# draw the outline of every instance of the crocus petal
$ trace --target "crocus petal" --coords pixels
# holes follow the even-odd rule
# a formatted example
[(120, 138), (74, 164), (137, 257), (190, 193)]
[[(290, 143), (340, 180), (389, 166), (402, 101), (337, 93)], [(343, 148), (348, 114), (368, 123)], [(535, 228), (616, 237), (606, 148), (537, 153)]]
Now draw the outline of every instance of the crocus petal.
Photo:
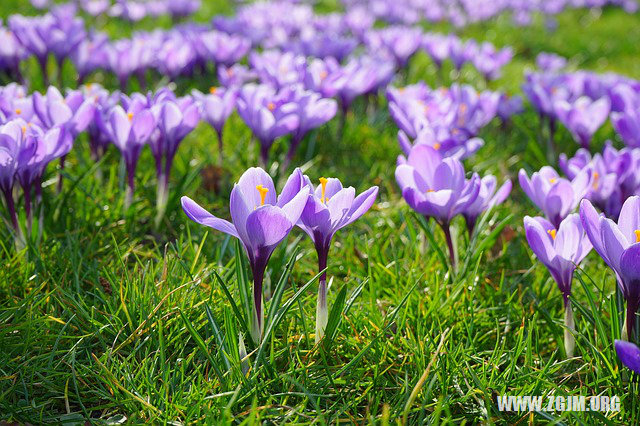
[(293, 227), (293, 223), (291, 222), (280, 208), (275, 206), (265, 205), (250, 213), (246, 220), (247, 232), (251, 237), (250, 247), (256, 250), (265, 247), (274, 247), (280, 243), (286, 237)]
[(640, 348), (634, 344), (630, 342), (621, 340), (615, 340), (614, 343), (617, 355), (621, 362), (627, 367), (636, 373), (640, 374)]
[(548, 233), (538, 221), (526, 215), (524, 219), (525, 234), (528, 242), (532, 250), (540, 260), (540, 261), (546, 265), (550, 265), (556, 256), (556, 252), (551, 237)]
[(620, 212), (618, 225), (620, 230), (629, 242), (630, 243), (636, 243), (636, 238), (635, 231), (640, 230), (640, 196), (632, 196), (625, 201)]
[(182, 208), (185, 213), (190, 219), (199, 224), (210, 227), (226, 234), (239, 238), (237, 231), (233, 224), (227, 221), (214, 216), (188, 197), (184, 196), (181, 199)]
[(353, 203), (350, 211), (348, 215), (348, 220), (340, 226), (342, 227), (346, 226), (352, 223), (359, 218), (365, 213), (369, 210), (375, 201), (378, 193), (378, 187), (374, 186), (356, 197)]

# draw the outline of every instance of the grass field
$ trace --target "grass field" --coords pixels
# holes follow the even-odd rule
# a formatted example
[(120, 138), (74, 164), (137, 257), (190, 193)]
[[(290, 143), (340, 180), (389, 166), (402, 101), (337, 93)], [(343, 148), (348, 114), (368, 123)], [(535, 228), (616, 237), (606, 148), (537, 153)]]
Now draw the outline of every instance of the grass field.
[[(288, 299), (292, 301), (261, 352), (250, 355), (250, 372), (244, 376), (238, 353), (239, 324), (223, 289), (228, 288), (237, 299), (238, 247), (232, 239), (193, 224), (181, 211), (179, 198), (186, 194), (220, 216), (227, 216), (230, 188), (246, 168), (257, 164), (258, 150), (237, 114), (226, 127), (224, 172), (219, 180), (211, 171), (218, 158), (214, 131), (203, 123), (182, 143), (171, 178), (171, 198), (163, 226), (154, 229), (155, 175), (151, 153), (145, 149), (138, 168), (135, 207), (124, 213), (124, 176), (118, 151), (113, 147), (98, 165), (90, 160), (86, 135), (81, 135), (70, 155), (62, 194), (55, 195), (56, 169), (49, 167), (44, 195), (45, 231), (42, 241), (16, 254), (7, 227), (0, 227), (0, 420), (35, 423), (80, 423), (96, 421), (211, 423), (314, 422), (391, 423), (405, 419), (411, 424), (448, 422), (522, 424), (531, 422), (635, 424), (640, 423), (639, 387), (616, 359), (612, 340), (619, 338), (624, 305), (616, 293), (615, 277), (595, 253), (590, 254), (574, 280), (573, 304), (576, 318), (576, 357), (566, 360), (563, 352), (562, 297), (546, 269), (535, 260), (524, 238), (522, 218), (537, 212), (515, 183), (518, 169), (535, 170), (548, 163), (544, 145), (538, 142), (538, 117), (530, 107), (503, 129), (496, 120), (481, 133), (487, 144), (466, 163), (466, 169), (514, 180), (511, 198), (488, 216), (477, 239), (466, 241), (463, 221), (455, 221), (462, 267), (455, 274), (447, 269), (440, 252), (446, 248), (440, 232), (411, 212), (399, 193), (393, 173), (399, 149), (383, 95), (372, 108), (357, 102), (340, 139), (335, 119), (305, 140), (295, 161), (313, 179), (332, 175), (361, 191), (375, 184), (381, 188), (377, 204), (360, 220), (338, 234), (331, 249), (329, 304), (344, 296), (346, 302), (334, 338), (314, 346), (315, 283), (296, 300), (290, 298), (316, 275), (316, 254), (310, 241), (297, 229), (275, 253), (267, 271), (267, 296), (272, 293), (293, 255), (296, 261), (279, 307), (267, 302), (267, 314), (277, 314)], [(490, 88), (518, 94), (524, 73), (541, 50), (571, 57), (572, 66), (640, 78), (640, 16), (606, 8), (601, 15), (585, 11), (564, 12), (557, 19), (557, 31), (547, 32), (541, 19), (529, 28), (513, 28), (507, 16), (458, 31), (460, 35), (514, 47), (517, 56)], [(598, 413), (502, 413), (497, 410), (496, 395), (619, 395), (623, 412), (608, 417)], [(435, 85), (435, 69), (425, 54), (419, 54), (396, 86), (423, 80)], [(195, 19), (204, 22), (213, 14), (231, 12), (231, 5), (207, 0)], [(3, 0), (0, 16), (33, 12), (24, 0)], [(578, 148), (565, 129), (560, 130), (558, 146), (570, 155)], [(105, 27), (113, 37), (131, 33), (128, 23), (110, 22)], [(209, 87), (214, 82), (180, 80), (177, 92)], [(615, 135), (608, 123), (596, 136), (595, 151)], [(460, 79), (483, 89), (481, 77), (465, 67)], [(42, 89), (35, 62), (27, 64), (36, 90)], [(273, 158), (283, 157), (287, 144), (279, 141)], [(70, 64), (63, 79), (67, 85), (75, 84)], [(111, 76), (95, 76), (111, 88), (117, 87)], [(143, 22), (135, 28), (152, 28), (153, 22)]]

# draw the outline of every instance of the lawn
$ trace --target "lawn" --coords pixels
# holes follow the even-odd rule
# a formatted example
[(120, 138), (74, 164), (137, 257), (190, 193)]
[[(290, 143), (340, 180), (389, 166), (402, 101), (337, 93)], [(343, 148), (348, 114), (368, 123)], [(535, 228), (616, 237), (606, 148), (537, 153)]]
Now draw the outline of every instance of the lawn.
[[(523, 216), (538, 214), (516, 182), (519, 168), (532, 172), (547, 164), (546, 145), (539, 140), (539, 118), (531, 106), (504, 127), (496, 119), (480, 133), (487, 144), (465, 163), (466, 169), (515, 182), (510, 198), (486, 217), (476, 238), (468, 240), (461, 217), (453, 221), (461, 264), (456, 272), (445, 265), (446, 246), (438, 227), (413, 213), (402, 198), (394, 177), (396, 158), (400, 152), (384, 94), (371, 102), (357, 101), (341, 129), (337, 118), (306, 138), (293, 162), (315, 182), (322, 176), (337, 177), (360, 192), (376, 184), (380, 189), (376, 204), (362, 218), (336, 235), (329, 259), (329, 303), (334, 332), (317, 346), (314, 341), (317, 259), (313, 245), (303, 232), (296, 229), (275, 252), (266, 271), (265, 296), (267, 314), (280, 320), (258, 348), (245, 336), (249, 359), (240, 361), (238, 335), (243, 331), (227, 293), (239, 304), (248, 271), (243, 251), (234, 239), (191, 222), (182, 211), (179, 198), (185, 194), (220, 216), (228, 217), (229, 196), (233, 185), (247, 168), (258, 165), (258, 148), (239, 116), (234, 113), (225, 129), (223, 170), (218, 172), (215, 132), (204, 122), (181, 143), (172, 173), (167, 214), (160, 227), (154, 227), (156, 178), (151, 153), (144, 149), (137, 172), (137, 190), (131, 210), (123, 210), (125, 177), (119, 153), (113, 146), (98, 164), (91, 160), (86, 134), (80, 135), (68, 159), (62, 193), (56, 194), (57, 173), (52, 164), (45, 177), (43, 238), (17, 253), (7, 226), (0, 229), (0, 421), (78, 424), (88, 422), (169, 423), (396, 423), (484, 423), (519, 424), (549, 421), (560, 424), (640, 424), (640, 388), (634, 376), (618, 362), (612, 341), (620, 336), (624, 305), (616, 290), (615, 276), (593, 252), (577, 270), (572, 298), (576, 320), (576, 357), (565, 359), (562, 297), (546, 268), (536, 260), (524, 237)], [(520, 94), (525, 70), (532, 69), (538, 52), (553, 52), (570, 58), (571, 68), (620, 73), (640, 80), (640, 17), (610, 7), (600, 12), (570, 11), (558, 15), (555, 31), (548, 31), (542, 17), (526, 28), (514, 27), (507, 16), (457, 30), (459, 36), (515, 48), (515, 58), (488, 88)], [(496, 396), (503, 395), (618, 395), (623, 403), (621, 413), (512, 413), (498, 411)], [(393, 84), (399, 86), (422, 81), (436, 85), (436, 69), (425, 53), (418, 54)], [(194, 20), (205, 23), (215, 13), (233, 13), (231, 3), (206, 0)], [(0, 16), (35, 13), (26, 0), (3, 0)], [(177, 93), (208, 89), (215, 81), (182, 78), (176, 82)], [(116, 37), (131, 34), (133, 27), (121, 20), (94, 23)], [(593, 152), (598, 152), (608, 138), (621, 147), (609, 123), (596, 134)], [(557, 140), (559, 150), (573, 156), (578, 146), (562, 127)], [(485, 83), (474, 70), (465, 67), (457, 80), (485, 89)], [(43, 89), (34, 59), (24, 66), (34, 91)], [(159, 24), (146, 19), (134, 28), (170, 27), (170, 19), (162, 18)], [(91, 77), (115, 91), (114, 77), (100, 73)], [(274, 163), (270, 171), (279, 189), (287, 178)], [(283, 158), (287, 139), (276, 142), (272, 158)], [(74, 73), (69, 63), (63, 76), (64, 85), (75, 86)], [(445, 68), (445, 85), (453, 83), (453, 72)], [(159, 77), (155, 89), (169, 83)], [(333, 3), (318, 6), (332, 11)], [(281, 290), (281, 303), (272, 302)], [(442, 24), (436, 31), (451, 30)]]

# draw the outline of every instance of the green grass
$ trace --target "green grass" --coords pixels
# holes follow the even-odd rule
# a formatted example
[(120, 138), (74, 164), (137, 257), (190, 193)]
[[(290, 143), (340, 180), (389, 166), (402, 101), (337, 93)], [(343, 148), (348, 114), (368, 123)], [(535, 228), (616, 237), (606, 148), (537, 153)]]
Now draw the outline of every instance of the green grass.
[[(63, 192), (55, 195), (55, 166), (47, 170), (43, 240), (16, 254), (5, 226), (0, 231), (0, 420), (36, 423), (76, 423), (126, 420), (130, 423), (207, 422), (381, 423), (406, 420), (412, 424), (450, 422), (515, 424), (529, 422), (634, 424), (640, 421), (639, 387), (617, 361), (612, 340), (619, 337), (623, 311), (613, 275), (593, 252), (575, 278), (573, 299), (576, 321), (576, 358), (566, 360), (563, 353), (562, 298), (552, 279), (529, 251), (523, 235), (522, 218), (537, 212), (516, 185), (509, 200), (490, 214), (474, 241), (466, 238), (462, 221), (455, 221), (462, 270), (451, 274), (437, 251), (446, 248), (439, 229), (418, 219), (400, 198), (393, 175), (397, 146), (394, 127), (382, 98), (373, 112), (360, 101), (348, 118), (342, 140), (337, 140), (337, 119), (315, 133), (302, 145), (296, 161), (310, 177), (335, 176), (361, 191), (376, 183), (382, 189), (373, 210), (334, 238), (329, 265), (329, 304), (342, 299), (334, 340), (313, 346), (316, 258), (312, 245), (297, 229), (275, 253), (268, 267), (266, 298), (284, 291), (279, 307), (267, 300), (267, 308), (284, 315), (261, 349), (262, 358), (246, 337), (250, 369), (245, 377), (237, 348), (242, 326), (224, 292), (227, 287), (238, 305), (245, 278), (236, 274), (237, 246), (231, 239), (191, 223), (179, 208), (179, 197), (187, 194), (217, 214), (227, 217), (231, 183), (258, 160), (257, 149), (239, 118), (234, 116), (226, 129), (224, 171), (218, 194), (208, 189), (214, 182), (201, 172), (217, 161), (214, 132), (204, 123), (182, 143), (173, 172), (168, 213), (160, 229), (154, 229), (155, 181), (152, 157), (146, 149), (138, 167), (134, 208), (123, 212), (124, 181), (118, 152), (113, 148), (98, 166), (90, 162), (86, 137), (81, 135), (71, 155)], [(523, 73), (540, 51), (552, 51), (572, 57), (576, 67), (619, 72), (640, 79), (638, 16), (607, 9), (597, 19), (583, 11), (562, 13), (556, 33), (545, 33), (543, 21), (525, 29), (511, 27), (506, 18), (462, 30), (461, 35), (514, 46), (518, 56), (492, 88), (518, 92)], [(487, 144), (466, 164), (467, 169), (514, 179), (520, 166), (533, 171), (546, 163), (537, 139), (538, 121), (530, 109), (504, 130), (495, 122), (482, 132)], [(623, 413), (605, 416), (597, 413), (498, 413), (496, 394), (526, 395), (618, 395), (622, 398)], [(406, 81), (435, 81), (434, 68), (423, 54), (414, 59)], [(230, 12), (228, 3), (207, 2), (197, 19), (204, 22), (211, 13)], [(1, 15), (27, 9), (22, 0), (4, 1)], [(578, 147), (564, 131), (558, 146), (570, 154)], [(211, 85), (213, 81), (179, 81), (180, 90)], [(461, 79), (482, 88), (478, 75), (466, 68)], [(111, 34), (130, 33), (128, 24), (108, 23)], [(293, 255), (296, 261), (290, 277), (277, 285)], [(598, 134), (598, 144), (614, 136), (609, 125)], [(284, 155), (285, 142), (279, 143), (273, 158)], [(115, 84), (110, 76), (98, 75), (93, 79)], [(36, 64), (30, 63), (29, 74), (37, 80)], [(293, 300), (293, 295), (311, 280), (309, 287)], [(70, 85), (74, 78), (69, 68), (64, 80)], [(150, 29), (152, 21), (139, 24)]]

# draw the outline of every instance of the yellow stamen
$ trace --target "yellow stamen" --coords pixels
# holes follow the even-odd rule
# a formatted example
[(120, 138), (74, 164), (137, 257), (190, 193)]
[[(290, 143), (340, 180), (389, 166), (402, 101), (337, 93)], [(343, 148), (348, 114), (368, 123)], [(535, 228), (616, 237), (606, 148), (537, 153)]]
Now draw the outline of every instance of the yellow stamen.
[(441, 144), (439, 143), (435, 143), (433, 146), (433, 147), (435, 150), (439, 150), (441, 148)]
[(261, 206), (265, 204), (265, 199), (268, 192), (269, 191), (268, 188), (263, 187), (263, 185), (259, 185), (255, 188), (259, 191), (261, 199)]
[(557, 178), (551, 178), (550, 177), (549, 182), (553, 184), (554, 183), (557, 181)]
[(636, 243), (640, 242), (640, 230), (635, 230), (634, 232), (636, 239)]
[(323, 177), (322, 176), (319, 180), (321, 184), (321, 202), (326, 203), (328, 202), (328, 198), (325, 196), (326, 192), (326, 186), (328, 182), (328, 179)]
[(596, 190), (598, 189), (599, 185), (599, 174), (598, 172), (594, 172), (593, 175), (593, 189)]
[(428, 193), (435, 192), (435, 190), (433, 189), (428, 189), (426, 192)]
[(22, 110), (18, 108), (18, 109), (15, 110), (15, 112), (18, 116), (19, 115), (22, 113)]
[(27, 128), (26, 126), (22, 126), (22, 133), (23, 135), (26, 134)]
[(552, 229), (547, 231), (550, 236), (551, 236), (554, 241), (556, 238), (557, 231), (554, 229)]
[(274, 111), (276, 107), (276, 106), (273, 102), (269, 102), (267, 106), (267, 107), (270, 111)]
[(127, 116), (130, 122), (131, 121), (132, 121), (134, 114), (130, 112), (130, 113), (127, 114)]
[(466, 104), (461, 104), (459, 107), (459, 113), (462, 114), (466, 113), (466, 112), (468, 108)]
[(319, 75), (320, 79), (323, 80), (328, 76), (328, 72), (324, 70), (322, 70)]
[(218, 89), (217, 87), (212, 86), (209, 90), (210, 94), (214, 95), (214, 93), (215, 95)]

